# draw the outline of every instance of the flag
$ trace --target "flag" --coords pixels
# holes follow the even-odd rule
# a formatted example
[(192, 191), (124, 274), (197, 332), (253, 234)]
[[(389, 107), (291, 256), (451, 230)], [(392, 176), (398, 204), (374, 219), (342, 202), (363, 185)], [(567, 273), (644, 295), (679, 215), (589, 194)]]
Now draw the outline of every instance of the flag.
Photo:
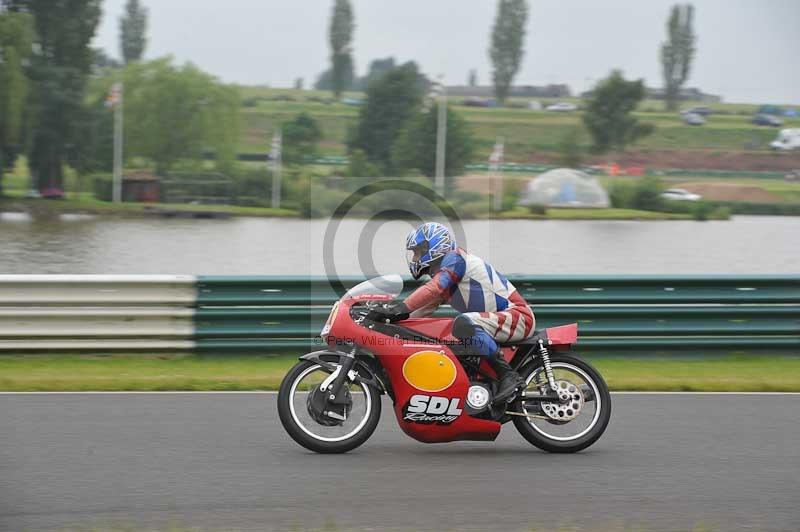
[(502, 164), (504, 155), (504, 145), (503, 141), (498, 139), (491, 154), (490, 153), (489, 162), (495, 171), (498, 167)]
[(117, 82), (112, 85), (111, 90), (106, 100), (106, 107), (113, 108), (120, 103), (122, 96), (122, 82)]

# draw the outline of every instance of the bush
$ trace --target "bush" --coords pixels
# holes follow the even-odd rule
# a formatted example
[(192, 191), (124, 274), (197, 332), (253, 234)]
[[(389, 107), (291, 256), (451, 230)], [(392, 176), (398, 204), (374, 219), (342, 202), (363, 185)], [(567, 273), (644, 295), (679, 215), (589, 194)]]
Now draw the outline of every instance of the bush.
[(731, 210), (729, 207), (721, 206), (717, 206), (711, 211), (710, 215), (710, 219), (717, 220), (726, 220), (730, 219), (731, 215)]
[(322, 131), (317, 121), (307, 113), (304, 112), (297, 115), (293, 120), (283, 123), (283, 161), (288, 164), (302, 164), (305, 157), (315, 157), (318, 152), (317, 145), (322, 138)]
[(545, 205), (537, 204), (533, 204), (529, 206), (528, 205), (528, 209), (531, 214), (538, 215), (546, 215), (547, 211), (547, 209)]
[(381, 175), (379, 168), (373, 163), (369, 162), (363, 150), (359, 149), (354, 149), (350, 155), (349, 162), (346, 172), (347, 176), (352, 177), (370, 177), (374, 178)]
[(661, 195), (663, 188), (659, 180), (653, 177), (638, 178), (635, 182), (627, 183), (618, 182), (611, 185), (609, 191), (609, 195), (612, 206), (616, 208), (623, 208), (654, 211), (659, 211), (664, 210), (665, 204)]
[(113, 180), (112, 176), (106, 175), (99, 175), (94, 177), (93, 182), (93, 193), (95, 198), (101, 201), (112, 201), (113, 189)]
[(694, 219), (700, 221), (704, 221), (708, 220), (713, 210), (713, 206), (707, 202), (697, 201), (692, 206), (692, 215)]
[(462, 219), (473, 219), (487, 216), (490, 213), (491, 207), (488, 197), (480, 200), (473, 200), (457, 204), (455, 207), (458, 214)]

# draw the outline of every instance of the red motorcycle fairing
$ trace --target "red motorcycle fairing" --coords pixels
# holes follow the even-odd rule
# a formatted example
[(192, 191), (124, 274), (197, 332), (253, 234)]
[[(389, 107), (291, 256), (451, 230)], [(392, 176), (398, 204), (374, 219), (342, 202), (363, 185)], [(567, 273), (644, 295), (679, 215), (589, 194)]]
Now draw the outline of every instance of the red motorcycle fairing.
[[(326, 339), (329, 344), (349, 341), (368, 350), (378, 358), (391, 382), (395, 397), (394, 409), (401, 429), (411, 437), (426, 443), (439, 443), (460, 440), (495, 440), (502, 425), (495, 421), (472, 417), (466, 413), (466, 398), (470, 383), (461, 363), (445, 343), (422, 342), (387, 336), (357, 324), (350, 317), (350, 308), (359, 301), (373, 298), (354, 298), (342, 300), (328, 321)], [(453, 320), (449, 318), (419, 318), (406, 320), (403, 325), (432, 338), (456, 340), (450, 335)]]

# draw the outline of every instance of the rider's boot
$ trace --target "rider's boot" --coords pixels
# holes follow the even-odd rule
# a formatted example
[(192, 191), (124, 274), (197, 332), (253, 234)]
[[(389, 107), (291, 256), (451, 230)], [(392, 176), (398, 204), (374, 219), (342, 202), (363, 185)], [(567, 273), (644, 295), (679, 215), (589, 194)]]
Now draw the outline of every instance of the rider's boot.
[(515, 394), (516, 390), (524, 384), (523, 380), (517, 372), (513, 370), (506, 360), (503, 357), (499, 350), (490, 359), (490, 364), (497, 374), (500, 379), (499, 389), (494, 399), (495, 403), (509, 399)]

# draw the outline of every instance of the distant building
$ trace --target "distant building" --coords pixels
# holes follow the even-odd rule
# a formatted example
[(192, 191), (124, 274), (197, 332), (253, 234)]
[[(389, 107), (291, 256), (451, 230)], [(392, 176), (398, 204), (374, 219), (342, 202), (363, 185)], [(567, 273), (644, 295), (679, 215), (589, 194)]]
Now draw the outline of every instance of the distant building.
[[(709, 103), (718, 103), (722, 102), (722, 96), (703, 93), (699, 88), (685, 88), (680, 90), (679, 95), (679, 100), (685, 100)], [(646, 98), (656, 100), (665, 100), (665, 89), (661, 88), (646, 88)], [(594, 92), (590, 90), (580, 94), (581, 99), (590, 97)]]
[[(510, 87), (509, 97), (555, 98), (567, 98), (571, 96), (571, 91), (568, 85), (564, 84), (548, 84), (550, 85), (540, 86), (527, 85)], [(494, 97), (494, 86), (448, 86), (446, 89), (448, 96), (474, 97), (481, 98), (490, 98)]]
[(156, 202), (160, 201), (161, 191), (160, 178), (152, 173), (145, 171), (129, 171), (124, 174), (122, 182), (122, 200), (126, 202)]

